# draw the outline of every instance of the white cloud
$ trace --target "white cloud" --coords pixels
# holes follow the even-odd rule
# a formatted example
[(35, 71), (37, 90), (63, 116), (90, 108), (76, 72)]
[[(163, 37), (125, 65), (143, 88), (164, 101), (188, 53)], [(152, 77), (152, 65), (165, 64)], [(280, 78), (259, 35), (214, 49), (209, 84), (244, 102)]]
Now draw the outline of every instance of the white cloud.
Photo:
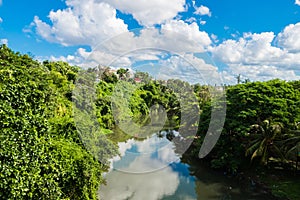
[(192, 23), (197, 21), (196, 18), (192, 17), (187, 19), (186, 18), (185, 22)]
[(215, 43), (219, 42), (218, 37), (218, 36), (214, 34), (210, 34), (212, 35), (210, 36)]
[[(300, 53), (287, 51), (285, 48), (280, 48), (274, 45), (275, 36), (273, 32), (264, 32), (259, 34), (255, 33), (245, 33), (242, 37), (235, 40), (230, 39), (223, 42), (217, 46), (210, 49), (213, 55), (213, 58), (223, 62), (229, 66), (228, 73), (222, 73), (225, 75), (225, 79), (231, 79), (227, 76), (233, 76), (239, 74), (243, 75), (251, 80), (267, 80), (275, 78), (279, 78), (287, 80), (294, 80), (299, 78), (300, 61), (299, 59)], [(294, 29), (288, 33), (292, 32), (293, 34), (286, 34), (287, 27), (282, 33), (278, 35), (279, 44), (285, 44), (283, 46), (295, 49), (297, 48), (297, 39), (294, 37)], [(290, 47), (288, 41), (294, 41), (294, 47)]]
[(0, 39), (0, 43), (3, 44), (8, 45), (8, 39), (4, 38), (5, 39)]
[(203, 58), (198, 58), (191, 54), (187, 54), (179, 56), (175, 55), (166, 60), (161, 60), (159, 65), (164, 66), (160, 70), (158, 74), (158, 78), (167, 80), (171, 78), (174, 79), (178, 79), (192, 83), (210, 84), (213, 85), (222, 83), (221, 77), (219, 75), (217, 67), (211, 64), (209, 64), (209, 60), (204, 60), (209, 57)]
[[(139, 35), (137, 36), (130, 32), (126, 32), (102, 43), (92, 46), (92, 51), (88, 52), (83, 49), (79, 49), (74, 56), (81, 57), (73, 60), (82, 61), (81, 66), (89, 64), (91, 66), (95, 66), (99, 64), (117, 67), (122, 67), (126, 66), (129, 67), (133, 62), (143, 60), (158, 60), (162, 53), (169, 52), (179, 53), (182, 54), (188, 52), (202, 52), (212, 43), (207, 33), (199, 30), (199, 27), (196, 23), (188, 24), (180, 20), (171, 20), (162, 25), (160, 30), (155, 28), (141, 29)], [(68, 58), (62, 58), (66, 60)], [(80, 63), (76, 64), (80, 66)]]
[(0, 0), (0, 7), (2, 4), (2, 0)]
[[(189, 51), (195, 52), (204, 51), (205, 48), (211, 44), (211, 40), (209, 36), (206, 32), (202, 31), (199, 30), (199, 26), (194, 21), (192, 24), (188, 24), (184, 22), (181, 20), (172, 20), (167, 23), (162, 25), (162, 31), (167, 37), (169, 39), (173, 40), (172, 42), (172, 46), (174, 46), (174, 42), (176, 42), (176, 46), (183, 47), (187, 46), (191, 46), (191, 50)], [(176, 38), (173, 37), (176, 36)]]
[(141, 24), (147, 26), (151, 26), (155, 24), (160, 24), (166, 21), (174, 18), (179, 13), (177, 12), (181, 12), (185, 10), (185, 0), (172, 0), (172, 3), (168, 0), (141, 0), (137, 1), (127, 0), (119, 1), (121, 0), (101, 0), (108, 3), (113, 6), (117, 9), (122, 11), (123, 12), (132, 14), (135, 19)]
[(242, 79), (249, 79), (252, 81), (263, 81), (270, 80), (276, 78), (277, 78), (285, 80), (299, 80), (300, 76), (296, 75), (295, 70), (291, 70), (269, 65), (246, 65), (234, 64), (230, 64), (229, 71), (225, 73), (222, 74), (224, 79), (229, 82), (232, 83), (236, 83), (236, 79), (235, 76), (239, 74), (243, 75), (242, 76)]
[(79, 66), (83, 68), (95, 67), (99, 65), (100, 64), (101, 65), (120, 68), (118, 67), (126, 67), (131, 66), (132, 62), (129, 57), (125, 56), (122, 56), (99, 50), (94, 50), (90, 52), (83, 48), (79, 48), (74, 54), (74, 55), (61, 56), (57, 57), (52, 56), (51, 55), (49, 59), (52, 61), (59, 61), (57, 60), (65, 61), (73, 65)]
[(4, 22), (3, 21), (3, 20), (0, 16), (0, 23)]
[(227, 40), (222, 43), (216, 47), (212, 49), (215, 57), (226, 63), (240, 63), (257, 64), (262, 62), (266, 62), (271, 63), (276, 62), (284, 56), (285, 52), (279, 48), (272, 46), (271, 44), (275, 37), (274, 32), (263, 32), (265, 33), (258, 34), (254, 33), (254, 34), (250, 33), (246, 34), (241, 38), (237, 40)]
[(81, 58), (73, 55), (67, 55), (66, 57), (64, 56), (54, 57), (56, 56), (50, 56), (49, 60), (52, 61), (62, 61), (67, 62), (73, 65), (77, 65), (77, 64), (82, 62), (82, 60), (80, 59)]
[(100, 2), (100, 3), (94, 0), (86, 0), (83, 2), (79, 0), (66, 1), (68, 8), (61, 10), (51, 11), (48, 16), (53, 25), (50, 25), (40, 20), (36, 15), (31, 26), (35, 27), (37, 33), (43, 38), (50, 42), (55, 42), (66, 46), (73, 45), (88, 45), (95, 46), (100, 42), (113, 36), (127, 31), (127, 26), (123, 20), (116, 18), (116, 10), (107, 3)]
[(201, 25), (205, 25), (206, 23), (206, 21), (202, 20), (200, 22)]
[[(103, 44), (102, 42), (109, 39), (109, 42), (103, 42), (106, 49), (100, 50), (119, 55), (131, 49), (143, 47), (153, 47), (171, 49), (175, 51), (203, 51), (211, 42), (207, 33), (199, 30), (199, 26), (194, 22), (188, 24), (181, 20), (166, 20), (171, 17), (163, 17), (156, 23), (164, 21), (161, 25), (161, 34), (156, 28), (142, 29), (140, 35), (136, 36), (132, 33), (128, 31), (127, 26), (123, 20), (116, 18), (116, 10), (109, 4), (103, 1), (89, 0), (82, 2), (82, 0), (67, 0), (66, 3), (68, 7), (65, 9), (50, 12), (48, 17), (52, 23), (48, 24), (35, 16), (30, 28), (35, 28), (36, 33), (47, 41), (61, 44), (65, 46), (80, 45), (89, 45), (93, 51), (97, 49), (97, 46)], [(131, 1), (115, 1), (109, 2), (119, 9), (125, 9), (127, 4), (129, 11), (134, 8), (140, 11), (147, 9), (151, 9), (151, 15), (160, 16), (156, 12), (168, 13), (168, 9), (164, 8), (167, 4), (171, 7), (184, 5), (184, 1), (180, 0), (176, 1), (171, 4), (167, 1), (153, 1), (146, 1), (149, 3), (145, 3), (138, 4)], [(158, 8), (153, 9), (157, 4)], [(173, 44), (176, 40), (176, 45)], [(178, 13), (174, 11), (175, 15)]]
[(195, 0), (192, 0), (192, 4), (194, 8), (195, 6)]
[(196, 8), (196, 12), (195, 10), (194, 14), (201, 15), (206, 15), (211, 16), (211, 13), (209, 8), (205, 6), (201, 5), (200, 7)]
[(300, 0), (295, 0), (295, 4), (300, 6)]
[(300, 50), (300, 23), (296, 23), (298, 24), (291, 24), (284, 28), (284, 30), (280, 33), (278, 35), (278, 44), (283, 48), (289, 50), (287, 51), (295, 52), (293, 51), (299, 52)]

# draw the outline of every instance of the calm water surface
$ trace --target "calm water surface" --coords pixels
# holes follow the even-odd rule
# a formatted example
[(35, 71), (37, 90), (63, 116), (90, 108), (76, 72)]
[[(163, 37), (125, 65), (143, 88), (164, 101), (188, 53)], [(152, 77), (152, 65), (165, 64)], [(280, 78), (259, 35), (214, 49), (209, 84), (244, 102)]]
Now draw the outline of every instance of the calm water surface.
[[(176, 146), (166, 138), (167, 132), (163, 132), (159, 135), (155, 134), (143, 140), (128, 139), (127, 141), (118, 143), (119, 147), (120, 155), (112, 158), (110, 170), (105, 176), (107, 182), (107, 186), (101, 186), (99, 193), (100, 199), (105, 200), (160, 200), (158, 199), (167, 200), (226, 200), (224, 199), (251, 200), (270, 199), (266, 194), (258, 193), (254, 188), (252, 189), (250, 184), (243, 185), (238, 183), (235, 178), (229, 178), (220, 173), (211, 170), (205, 167), (198, 161), (190, 161), (186, 164), (176, 153)], [(178, 132), (172, 131), (173, 135), (178, 135)]]

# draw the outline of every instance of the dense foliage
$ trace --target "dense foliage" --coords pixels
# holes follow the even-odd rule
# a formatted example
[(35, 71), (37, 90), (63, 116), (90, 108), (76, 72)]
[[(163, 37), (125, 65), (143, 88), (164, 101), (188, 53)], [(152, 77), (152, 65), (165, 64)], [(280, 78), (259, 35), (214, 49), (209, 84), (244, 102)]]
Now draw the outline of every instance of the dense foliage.
[[(135, 82), (131, 77), (126, 80), (123, 78), (117, 81), (111, 81), (111, 78), (107, 78), (107, 71), (104, 76), (97, 85), (96, 93), (97, 93), (96, 103), (98, 120), (101, 126), (102, 127), (110, 129), (114, 128), (116, 124), (115, 119), (117, 117), (120, 121), (124, 118), (128, 117), (132, 118), (133, 122), (142, 126), (151, 122), (149, 114), (152, 106), (152, 112), (160, 108), (154, 105), (161, 105), (165, 110), (168, 119), (165, 125), (171, 128), (177, 128), (180, 123), (180, 103), (176, 95), (180, 93), (179, 89), (184, 91), (184, 87), (177, 83), (189, 84), (178, 80), (168, 80), (167, 82), (163, 82), (152, 80), (150, 75), (146, 73), (140, 72), (136, 74), (142, 82)], [(113, 117), (112, 104), (120, 109), (117, 116)], [(116, 75), (112, 74), (110, 75), (113, 77)]]
[(0, 46), (0, 140), (1, 144), (0, 155), (0, 199), (96, 199), (98, 187), (101, 182), (101, 172), (103, 168), (100, 163), (89, 154), (82, 144), (76, 130), (72, 116), (71, 101), (71, 94), (73, 85), (78, 69), (62, 62), (45, 62), (42, 64), (34, 60), (27, 55), (23, 55), (13, 52), (4, 45)]
[[(293, 81), (289, 82), (276, 79), (265, 82), (251, 82), (226, 87), (227, 108), (226, 119), (222, 134), (215, 148), (208, 158), (211, 162), (212, 166), (216, 168), (221, 168), (235, 172), (244, 163), (260, 161), (262, 164), (266, 165), (270, 159), (280, 160), (280, 162), (293, 164), (296, 159), (296, 155), (300, 150), (299, 141), (300, 101), (299, 81)], [(201, 144), (203, 136), (206, 132), (208, 127), (208, 121), (211, 111), (211, 103), (209, 100), (203, 110), (199, 130), (200, 139), (195, 142), (198, 149)]]

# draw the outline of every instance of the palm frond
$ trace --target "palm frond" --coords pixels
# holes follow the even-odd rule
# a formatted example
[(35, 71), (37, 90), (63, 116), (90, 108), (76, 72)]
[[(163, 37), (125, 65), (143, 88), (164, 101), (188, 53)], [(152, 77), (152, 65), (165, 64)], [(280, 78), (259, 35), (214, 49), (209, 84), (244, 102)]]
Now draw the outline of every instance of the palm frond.
[(254, 154), (252, 153), (256, 151), (254, 150), (257, 150), (260, 144), (261, 143), (257, 142), (255, 143), (250, 147), (246, 150), (246, 156), (249, 156), (250, 154)]
[(253, 161), (254, 158), (258, 156), (259, 156), (258, 153), (258, 149), (256, 149), (252, 155), (251, 157), (251, 161)]
[(280, 156), (278, 157), (282, 160), (280, 161), (285, 161), (286, 159), (281, 150), (280, 151), (280, 147), (279, 149), (276, 145), (273, 145), (272, 148), (274, 148), (275, 153), (278, 155)]

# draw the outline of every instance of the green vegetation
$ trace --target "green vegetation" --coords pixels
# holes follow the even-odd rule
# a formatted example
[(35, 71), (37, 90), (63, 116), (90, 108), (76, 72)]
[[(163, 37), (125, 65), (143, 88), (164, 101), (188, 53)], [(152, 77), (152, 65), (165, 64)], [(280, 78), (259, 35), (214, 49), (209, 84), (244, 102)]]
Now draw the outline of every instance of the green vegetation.
[(77, 133), (72, 114), (71, 94), (78, 69), (62, 62), (50, 62), (46, 61), (42, 64), (34, 60), (27, 55), (23, 55), (13, 52), (4, 45), (0, 46), (0, 140), (1, 144), (0, 155), (0, 199), (96, 199), (97, 194), (97, 190), (102, 181), (101, 176), (101, 172), (105, 169), (84, 147)]
[[(210, 124), (212, 105), (221, 105), (211, 93), (216, 89), (211, 86), (194, 85), (178, 80), (156, 81), (147, 73), (137, 72), (131, 76), (128, 69), (118, 69), (115, 74), (109, 67), (102, 67), (95, 71), (91, 69), (84, 71), (65, 62), (36, 61), (27, 55), (17, 54), (2, 44), (0, 51), (0, 199), (96, 199), (99, 186), (103, 181), (100, 174), (106, 170), (107, 160), (113, 155), (117, 154), (115, 139), (122, 141), (130, 137), (142, 138), (147, 135), (140, 133), (139, 128), (149, 125), (158, 126), (165, 118), (164, 129), (182, 129), (181, 135), (187, 140), (194, 140), (188, 152), (190, 156), (197, 157)], [(205, 159), (214, 168), (224, 170), (234, 174), (250, 167), (262, 166), (266, 169), (275, 168), (290, 170), (295, 168), (300, 149), (300, 81), (288, 81), (276, 80), (264, 82), (248, 82), (226, 87), (227, 109), (225, 124), (216, 146)], [(131, 136), (121, 134), (115, 135), (111, 134), (120, 122), (136, 124), (130, 127)], [(71, 95), (74, 90), (76, 94), (84, 94), (84, 89), (75, 87), (76, 83), (93, 87), (92, 96)], [(277, 184), (285, 191), (272, 189), (276, 193), (286, 194), (288, 179)], [(180, 142), (175, 142), (178, 152), (185, 152), (180, 150)], [(197, 131), (197, 136), (191, 138), (191, 131)], [(89, 76), (97, 71), (100, 77)], [(87, 77), (79, 76), (83, 71)], [(93, 104), (87, 101), (93, 99)]]
[[(221, 136), (213, 150), (205, 159), (209, 162), (211, 167), (228, 172), (232, 174), (238, 174), (239, 172), (250, 173), (259, 167), (260, 171), (253, 177), (263, 172), (270, 177), (276, 177), (280, 174), (299, 173), (294, 171), (297, 163), (297, 157), (300, 151), (300, 133), (299, 129), (300, 113), (300, 94), (299, 85), (300, 81), (292, 81), (272, 80), (264, 82), (249, 82), (226, 87), (227, 108), (226, 119), (224, 127)], [(285, 199), (299, 199), (299, 189), (299, 181), (291, 176), (287, 176), (275, 181), (269, 178), (261, 180), (266, 183), (271, 190), (273, 195)], [(203, 107), (200, 119), (200, 124), (198, 132), (198, 138), (193, 142), (194, 146), (190, 147), (190, 152), (194, 157), (198, 157), (198, 152), (208, 128), (208, 122), (211, 112), (211, 104), (208, 100)], [(290, 183), (294, 187), (287, 187), (286, 183)]]
[[(263, 165), (267, 165), (270, 159), (274, 159), (280, 163), (295, 165), (297, 151), (299, 151), (299, 136), (299, 132), (300, 110), (300, 92), (298, 88), (299, 81), (288, 82), (279, 80), (272, 80), (265, 82), (257, 82), (241, 84), (230, 86), (226, 88), (227, 108), (226, 119), (222, 134), (216, 146), (206, 159), (210, 160), (213, 167), (220, 168), (235, 173), (243, 164), (248, 165), (248, 161), (255, 165), (259, 162)], [(211, 111), (209, 100), (202, 111), (199, 129), (199, 139), (194, 143), (199, 147), (208, 128), (207, 119)]]

